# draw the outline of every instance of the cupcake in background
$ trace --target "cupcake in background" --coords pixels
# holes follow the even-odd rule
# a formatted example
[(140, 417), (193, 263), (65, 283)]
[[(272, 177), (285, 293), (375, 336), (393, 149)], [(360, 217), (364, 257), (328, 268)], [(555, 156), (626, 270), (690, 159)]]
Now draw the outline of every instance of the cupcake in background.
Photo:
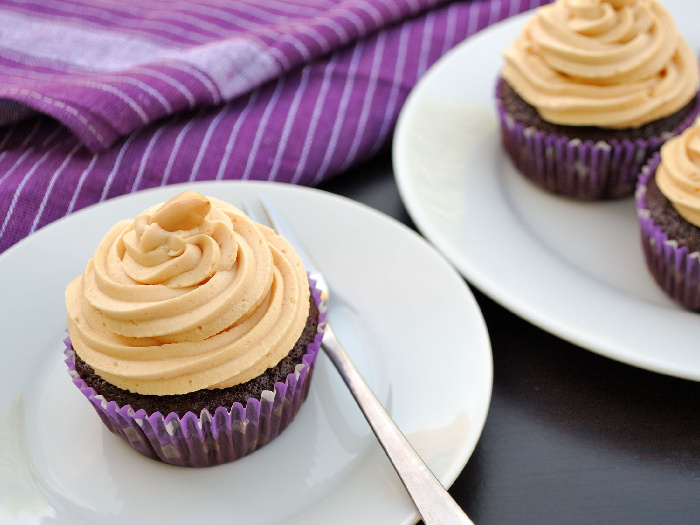
[(504, 52), (505, 62), (497, 83), (496, 94), (503, 143), (516, 168), (531, 181), (550, 192), (584, 200), (599, 200), (623, 197), (633, 194), (637, 176), (645, 162), (667, 140), (689, 126), (698, 114), (698, 64), (693, 51), (679, 34), (669, 13), (657, 0), (557, 0), (551, 4), (538, 8), (515, 41)]
[(696, 311), (700, 310), (700, 123), (695, 123), (680, 135), (669, 140), (644, 168), (637, 185), (636, 202), (646, 263), (655, 280), (666, 293), (683, 306)]
[(168, 463), (185, 466), (210, 466), (235, 460), (267, 444), (293, 420), (307, 395), (322, 336), (323, 317), (319, 293), (315, 290), (298, 255), (287, 241), (266, 227), (255, 223), (236, 207), (189, 190), (138, 215), (135, 219), (121, 221), (108, 232), (83, 271), (66, 289), (67, 322), (66, 361), (74, 383), (89, 400), (106, 426), (140, 453)]

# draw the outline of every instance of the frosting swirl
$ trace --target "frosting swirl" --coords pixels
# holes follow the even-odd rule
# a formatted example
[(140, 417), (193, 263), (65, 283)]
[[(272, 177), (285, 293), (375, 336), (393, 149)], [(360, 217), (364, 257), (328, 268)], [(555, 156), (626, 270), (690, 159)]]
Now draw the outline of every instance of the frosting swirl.
[(657, 185), (661, 191), (671, 202), (674, 207), (683, 218), (696, 226), (700, 227), (700, 124), (697, 123), (685, 130), (682, 134), (671, 139), (664, 144), (661, 149), (661, 160), (655, 175)]
[(292, 348), (302, 333), (308, 315), (309, 289), (307, 274), (299, 257), (288, 242), (268, 228), (255, 223), (236, 207), (216, 199), (187, 191), (164, 204), (152, 207), (132, 220), (121, 221), (110, 230), (99, 245), (83, 274), (70, 283), (66, 290), (69, 334), (76, 353), (105, 380), (120, 388), (143, 394), (181, 394), (205, 388), (223, 388), (248, 381), (278, 363)]
[(554, 124), (616, 128), (636, 127), (672, 114), (692, 100), (698, 89), (698, 65), (689, 44), (678, 34), (671, 16), (657, 0), (557, 0), (551, 4), (538, 8), (534, 17), (530, 19), (519, 36), (504, 52), (505, 63), (502, 72), (504, 78), (526, 102), (535, 107), (543, 119)]

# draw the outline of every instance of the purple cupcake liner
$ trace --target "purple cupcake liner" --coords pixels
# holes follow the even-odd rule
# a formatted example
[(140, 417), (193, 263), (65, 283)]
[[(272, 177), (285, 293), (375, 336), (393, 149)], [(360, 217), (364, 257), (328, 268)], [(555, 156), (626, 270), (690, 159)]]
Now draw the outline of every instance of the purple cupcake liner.
[(658, 285), (671, 297), (677, 302), (689, 309), (700, 311), (700, 253), (696, 251), (691, 253), (687, 246), (679, 246), (677, 242), (669, 237), (653, 219), (646, 205), (647, 184), (654, 176), (660, 161), (660, 154), (656, 153), (643, 168), (636, 189), (636, 205), (638, 218), (640, 225), (643, 250), (648, 268)]
[(292, 422), (308, 395), (316, 359), (321, 345), (326, 317), (326, 306), (312, 280), (311, 293), (319, 308), (318, 332), (295, 371), (288, 375), (285, 382), (277, 382), (273, 391), (264, 391), (260, 399), (252, 398), (248, 399), (245, 406), (237, 402), (231, 407), (218, 407), (212, 415), (206, 408), (198, 415), (188, 411), (181, 419), (176, 413), (163, 415), (159, 412), (149, 415), (142, 409), (135, 411), (128, 405), (121, 407), (114, 401), (108, 401), (82, 380), (75, 369), (75, 354), (69, 339), (65, 340), (65, 361), (73, 382), (90, 402), (106, 427), (125, 441), (135, 450), (147, 457), (178, 466), (202, 467), (212, 466), (236, 460), (262, 447), (276, 437)]
[(625, 197), (633, 194), (639, 173), (646, 162), (668, 139), (680, 133), (694, 121), (700, 111), (700, 103), (676, 129), (659, 137), (643, 139), (604, 142), (582, 141), (554, 133), (549, 133), (522, 124), (509, 115), (500, 98), (500, 79), (496, 88), (496, 95), (502, 142), (509, 156), (520, 173), (535, 184), (553, 193), (581, 200), (603, 200)]

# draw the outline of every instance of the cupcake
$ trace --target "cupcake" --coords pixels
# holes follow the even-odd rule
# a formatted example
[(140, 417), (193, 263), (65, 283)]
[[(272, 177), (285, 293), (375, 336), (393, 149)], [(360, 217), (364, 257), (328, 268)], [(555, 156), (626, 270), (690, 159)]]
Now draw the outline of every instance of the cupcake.
[(265, 445), (291, 423), (307, 396), (321, 339), (324, 316), (319, 294), (310, 282), (301, 260), (289, 243), (269, 228), (255, 223), (236, 207), (189, 190), (138, 215), (135, 219), (121, 221), (106, 234), (82, 274), (66, 287), (67, 324), (66, 361), (74, 383), (93, 405), (105, 425), (140, 453), (163, 462), (185, 466), (210, 466), (235, 460)]
[(637, 186), (636, 203), (645, 258), (649, 270), (660, 287), (679, 304), (696, 311), (700, 310), (700, 124), (696, 123), (679, 135), (671, 139), (662, 146), (660, 153), (655, 154), (643, 170)]
[(550, 192), (584, 200), (599, 200), (632, 195), (641, 167), (664, 142), (690, 125), (698, 113), (698, 64), (689, 44), (678, 34), (671, 16), (657, 0), (557, 0), (551, 4), (538, 8), (515, 41), (504, 52), (504, 65), (497, 83), (496, 96), (503, 143), (516, 168), (528, 179)]

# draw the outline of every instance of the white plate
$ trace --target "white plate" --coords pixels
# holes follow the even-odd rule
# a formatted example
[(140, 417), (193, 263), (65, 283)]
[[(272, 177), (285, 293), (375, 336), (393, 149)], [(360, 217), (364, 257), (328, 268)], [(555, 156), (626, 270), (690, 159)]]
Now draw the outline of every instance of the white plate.
[[(423, 77), (409, 97), (400, 116), (394, 141), (394, 170), (401, 197), (420, 231), (447, 256), (468, 280), (498, 302), (529, 321), (561, 337), (600, 354), (638, 367), (693, 380), (700, 380), (700, 317), (677, 306), (659, 290), (645, 267), (633, 199), (601, 203), (582, 203), (546, 194), (517, 174), (501, 148), (493, 94), (496, 80), (502, 64), (501, 52), (516, 36), (531, 13), (524, 13), (488, 28), (454, 48)], [(665, 4), (677, 22), (678, 28), (696, 50), (700, 48), (700, 36), (696, 23), (700, 14), (700, 3), (690, 0), (667, 0)]]
[[(79, 274), (109, 226), (181, 191), (183, 186), (172, 186), (117, 198), (79, 212), (46, 227), (0, 255), (0, 315), (3, 336), (0, 375), (0, 523), (72, 523), (314, 523), (328, 523), (340, 517), (350, 523), (412, 523), (419, 519), (411, 502), (345, 386), (323, 353), (319, 358), (309, 398), (292, 425), (268, 446), (237, 462), (206, 469), (189, 469), (170, 466), (139, 456), (108, 431), (69, 378), (61, 356), (65, 325), (64, 287)], [(353, 360), (402, 430), (445, 486), (451, 485), (469, 459), (482, 430), (490, 401), (492, 374), (490, 344), (481, 312), (461, 276), (420, 236), (390, 218), (356, 202), (321, 191), (274, 183), (197, 183), (186, 187), (235, 203), (262, 193), (281, 210), (328, 275), (333, 292), (330, 318)]]

